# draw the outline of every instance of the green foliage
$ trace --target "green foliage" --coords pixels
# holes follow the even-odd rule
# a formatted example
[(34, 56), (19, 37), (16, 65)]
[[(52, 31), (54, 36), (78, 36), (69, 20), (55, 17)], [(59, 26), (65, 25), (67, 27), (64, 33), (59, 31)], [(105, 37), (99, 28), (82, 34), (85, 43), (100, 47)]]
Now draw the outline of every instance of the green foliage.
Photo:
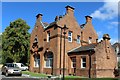
[(46, 74), (36, 73), (28, 71), (22, 71), (22, 74), (26, 74), (31, 76), (34, 77), (47, 77), (47, 75)]
[(28, 31), (30, 28), (26, 23), (25, 21), (21, 19), (18, 19), (12, 22), (10, 22), (10, 24), (5, 30), (3, 33), (2, 38), (2, 50), (3, 50), (2, 54), (3, 52), (2, 57), (2, 62), (4, 63), (9, 61), (10, 63), (10, 60), (15, 62), (19, 62), (24, 55), (25, 57), (26, 53), (28, 56), (29, 46), (30, 41), (29, 43), (29, 41), (30, 35)]
[(120, 60), (118, 63), (118, 68), (120, 68)]

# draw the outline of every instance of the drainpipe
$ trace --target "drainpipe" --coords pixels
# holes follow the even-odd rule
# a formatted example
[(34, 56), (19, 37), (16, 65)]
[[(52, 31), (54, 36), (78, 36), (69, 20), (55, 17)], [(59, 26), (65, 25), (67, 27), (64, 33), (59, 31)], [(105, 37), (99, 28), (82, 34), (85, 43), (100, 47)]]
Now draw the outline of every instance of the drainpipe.
[(62, 47), (62, 27), (61, 29), (60, 40), (60, 77), (61, 75), (61, 59)]
[(89, 78), (91, 78), (91, 51), (90, 49), (89, 58)]

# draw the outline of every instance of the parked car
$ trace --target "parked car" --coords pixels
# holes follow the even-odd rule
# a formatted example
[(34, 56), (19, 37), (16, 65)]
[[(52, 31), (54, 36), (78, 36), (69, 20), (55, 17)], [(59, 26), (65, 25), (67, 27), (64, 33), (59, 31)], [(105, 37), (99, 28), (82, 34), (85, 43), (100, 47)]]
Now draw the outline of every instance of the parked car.
[(23, 71), (28, 70), (28, 66), (26, 66), (22, 63), (13, 63), (15, 64)]
[(17, 75), (21, 76), (22, 75), (22, 71), (18, 68), (16, 64), (10, 63), (6, 63), (2, 66), (1, 70), (2, 74), (5, 74), (5, 76), (13, 75)]

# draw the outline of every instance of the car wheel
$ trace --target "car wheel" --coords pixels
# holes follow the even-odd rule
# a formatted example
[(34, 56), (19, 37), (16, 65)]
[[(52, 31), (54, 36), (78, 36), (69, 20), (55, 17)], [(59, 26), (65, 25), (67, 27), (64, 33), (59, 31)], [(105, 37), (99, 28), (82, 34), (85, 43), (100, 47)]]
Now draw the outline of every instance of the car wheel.
[(8, 76), (8, 72), (6, 72), (5, 74), (6, 78)]
[(22, 76), (22, 74), (19, 74), (19, 76)]
[(4, 75), (3, 71), (1, 74)]

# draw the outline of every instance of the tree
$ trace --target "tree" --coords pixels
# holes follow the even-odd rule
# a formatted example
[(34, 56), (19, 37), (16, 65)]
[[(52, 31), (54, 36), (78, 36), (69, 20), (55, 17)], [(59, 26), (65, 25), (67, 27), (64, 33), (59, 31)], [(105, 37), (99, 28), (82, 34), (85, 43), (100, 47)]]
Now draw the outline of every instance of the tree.
[(29, 43), (30, 35), (28, 31), (30, 28), (31, 27), (27, 25), (25, 21), (21, 19), (18, 19), (12, 22), (10, 22), (10, 24), (5, 30), (3, 33), (2, 38), (2, 48), (3, 52), (2, 53), (2, 57), (3, 63), (8, 62), (19, 62), (24, 59), (24, 61), (27, 57), (28, 59), (29, 51)]

